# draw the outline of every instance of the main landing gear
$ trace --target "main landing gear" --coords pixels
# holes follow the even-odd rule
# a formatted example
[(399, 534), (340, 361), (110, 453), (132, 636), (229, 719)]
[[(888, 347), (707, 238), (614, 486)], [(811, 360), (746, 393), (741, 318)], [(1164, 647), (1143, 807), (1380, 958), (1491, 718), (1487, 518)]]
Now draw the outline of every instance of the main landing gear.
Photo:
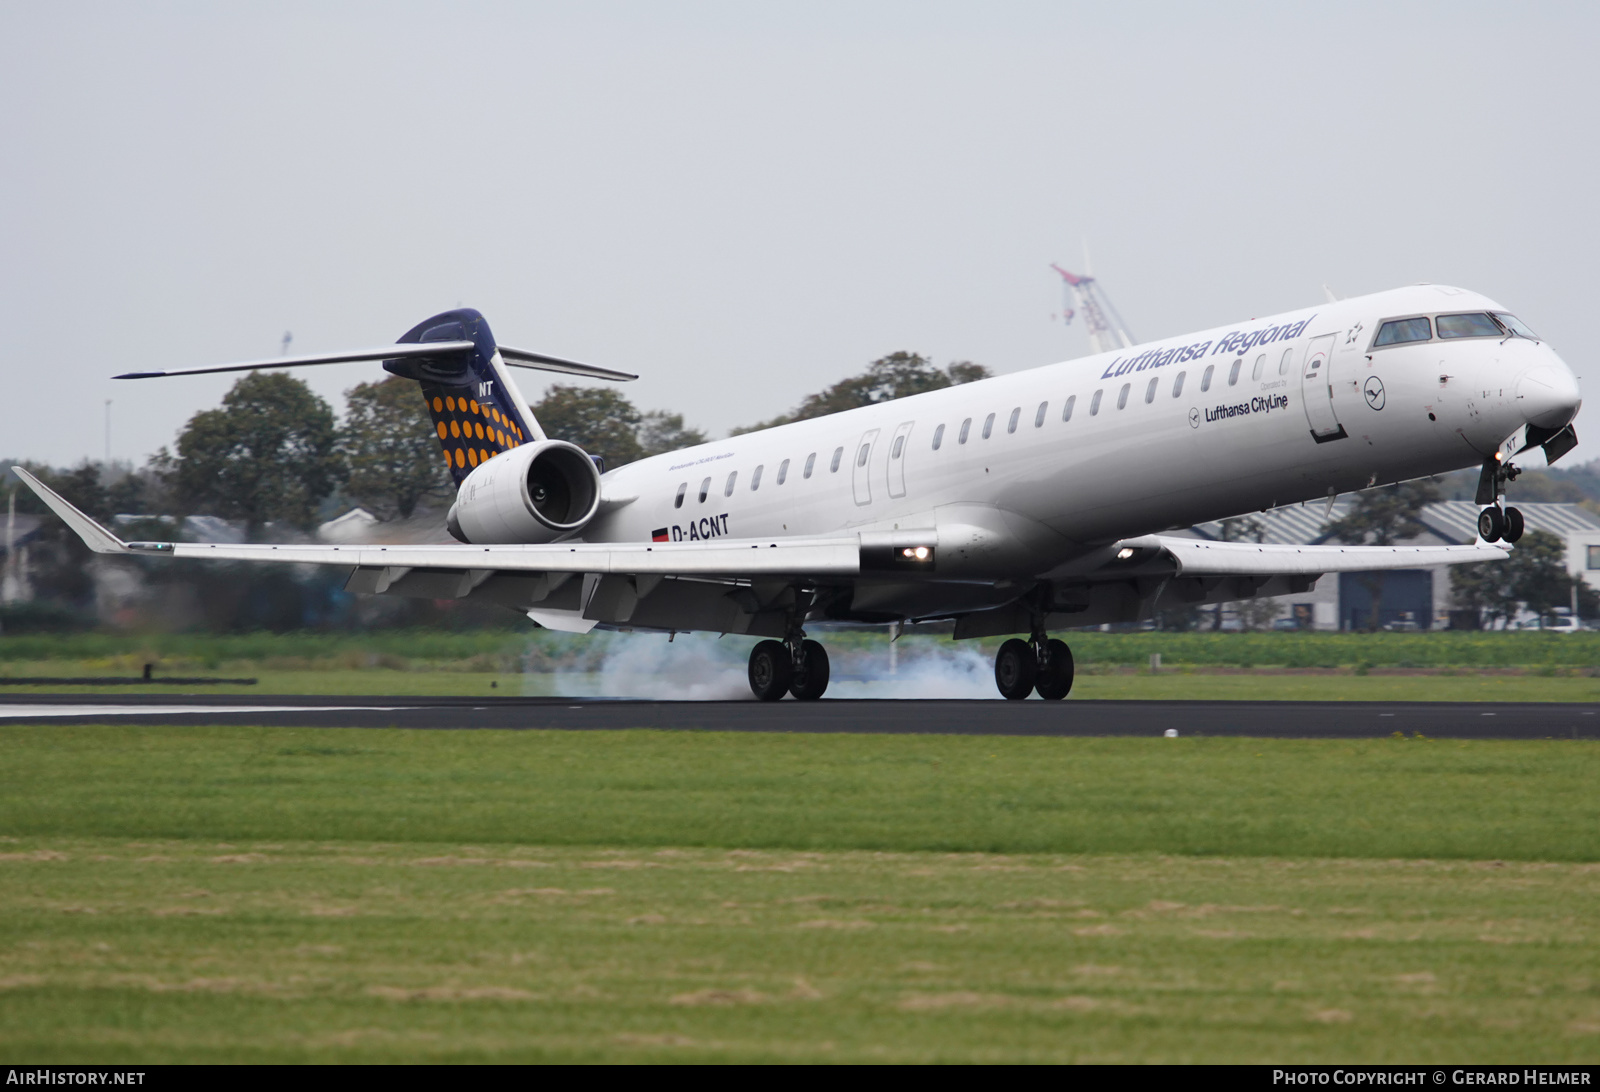
[(1014, 638), (1004, 642), (996, 656), (995, 677), (998, 690), (1007, 700), (1022, 700), (1035, 691), (1045, 700), (1059, 700), (1065, 698), (1072, 688), (1074, 677), (1074, 662), (1069, 647), (1063, 642), (1039, 632), (1029, 642)]
[(802, 701), (816, 700), (822, 697), (829, 683), (830, 667), (826, 651), (819, 643), (797, 634), (785, 641), (767, 640), (759, 642), (750, 653), (748, 676), (752, 692), (760, 701), (778, 701), (787, 693)]

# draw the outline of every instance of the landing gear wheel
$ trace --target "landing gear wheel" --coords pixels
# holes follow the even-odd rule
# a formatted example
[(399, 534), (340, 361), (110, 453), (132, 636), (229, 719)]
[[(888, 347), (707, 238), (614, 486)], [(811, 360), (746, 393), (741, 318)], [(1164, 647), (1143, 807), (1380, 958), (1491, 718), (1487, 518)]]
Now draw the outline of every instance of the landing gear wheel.
[(1497, 542), (1504, 536), (1507, 529), (1507, 521), (1505, 516), (1498, 507), (1489, 507), (1482, 510), (1479, 515), (1477, 524), (1479, 536), (1486, 542)]
[(1073, 657), (1068, 646), (1058, 639), (1049, 639), (1045, 646), (1047, 654), (1045, 661), (1039, 666), (1035, 682), (1035, 688), (1040, 697), (1047, 700), (1061, 700), (1067, 696), (1073, 685), (1075, 669)]
[(1525, 529), (1525, 524), (1523, 516), (1519, 509), (1513, 507), (1509, 507), (1504, 510), (1505, 528), (1503, 534), (1504, 541), (1511, 543), (1517, 542), (1522, 536)]
[(1014, 638), (1006, 641), (997, 654), (995, 666), (995, 680), (1000, 693), (1008, 700), (1023, 700), (1032, 692), (1038, 672), (1037, 658), (1027, 642)]
[(830, 677), (830, 663), (825, 649), (817, 642), (805, 639), (802, 643), (799, 663), (794, 669), (789, 691), (798, 701), (813, 701), (821, 698), (827, 688)]
[(779, 701), (789, 689), (793, 672), (792, 659), (788, 650), (782, 643), (772, 640), (766, 640), (758, 643), (751, 652), (748, 667), (748, 678), (753, 693), (760, 701)]

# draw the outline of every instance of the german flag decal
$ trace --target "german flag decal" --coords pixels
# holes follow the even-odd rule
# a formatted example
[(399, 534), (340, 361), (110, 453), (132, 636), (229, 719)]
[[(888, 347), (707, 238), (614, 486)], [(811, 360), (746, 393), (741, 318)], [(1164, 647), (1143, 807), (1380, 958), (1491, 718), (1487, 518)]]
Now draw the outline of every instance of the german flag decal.
[(661, 528), (652, 531), (652, 542), (664, 542), (669, 541), (668, 528)]

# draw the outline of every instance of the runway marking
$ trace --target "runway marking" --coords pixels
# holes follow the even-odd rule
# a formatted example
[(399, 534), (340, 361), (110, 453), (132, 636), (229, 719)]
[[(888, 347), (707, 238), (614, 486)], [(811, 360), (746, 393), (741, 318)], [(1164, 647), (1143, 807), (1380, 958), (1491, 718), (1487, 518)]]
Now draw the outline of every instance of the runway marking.
[(69, 717), (123, 716), (132, 715), (201, 715), (255, 713), (296, 713), (311, 710), (321, 712), (380, 711), (391, 712), (416, 708), (411, 706), (291, 706), (147, 705), (20, 705), (0, 704), (0, 718)]

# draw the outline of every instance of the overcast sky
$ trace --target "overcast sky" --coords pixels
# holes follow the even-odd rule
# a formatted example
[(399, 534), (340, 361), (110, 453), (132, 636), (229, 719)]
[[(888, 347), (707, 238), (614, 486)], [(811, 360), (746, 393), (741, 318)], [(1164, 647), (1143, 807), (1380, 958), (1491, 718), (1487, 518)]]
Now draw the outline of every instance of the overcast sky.
[[(1528, 321), (1584, 376), (1583, 325), (1600, 295), (1596, 279), (1600, 7), (1593, 4), (1313, 4), (825, 3), (75, 3), (0, 2), (0, 453), (63, 464), (102, 455), (104, 400), (113, 399), (112, 456), (140, 462), (228, 389), (232, 376), (114, 383), (110, 374), (274, 356), (287, 329), (301, 352), (382, 345), (433, 312), (477, 306), (504, 343), (643, 373), (625, 392), (643, 409), (671, 409), (714, 434), (776, 414), (886, 352), (905, 349), (1011, 372), (1086, 353), (1082, 330), (1060, 324), (1061, 288), (1049, 262), (1078, 267), (1087, 238), (1098, 278), (1141, 340), (1316, 303), (1422, 280), (1485, 291)], [(367, 364), (300, 371), (339, 410), (343, 389), (382, 374)], [(1600, 456), (1593, 409), (1577, 422), (1584, 443), (1568, 462)], [(526, 396), (538, 399), (545, 377), (519, 371)]]

